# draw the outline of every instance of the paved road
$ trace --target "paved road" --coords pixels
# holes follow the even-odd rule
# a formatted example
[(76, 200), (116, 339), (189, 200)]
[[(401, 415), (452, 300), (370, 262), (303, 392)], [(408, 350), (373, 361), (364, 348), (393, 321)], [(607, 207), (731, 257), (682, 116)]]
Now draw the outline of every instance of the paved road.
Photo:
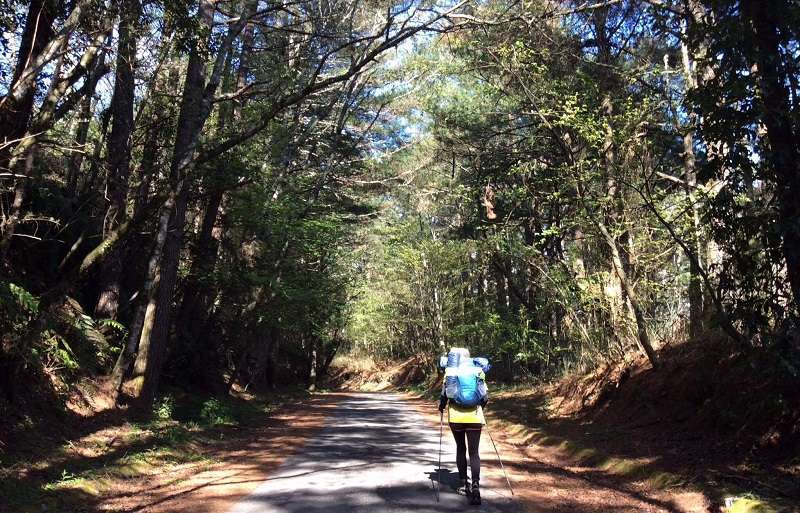
[(387, 513), (413, 512), (436, 513), (475, 511), (494, 513), (518, 513), (523, 509), (512, 500), (490, 467), (496, 466), (488, 437), (484, 434), (482, 444), (484, 463), (482, 486), (483, 506), (469, 506), (465, 497), (456, 493), (455, 445), (446, 426), (443, 447), (441, 492), (438, 504), (434, 489), (436, 474), (439, 434), (421, 415), (394, 394), (354, 394), (340, 402), (324, 428), (297, 453), (286, 460), (272, 476), (263, 483), (248, 497), (233, 508), (230, 513)]

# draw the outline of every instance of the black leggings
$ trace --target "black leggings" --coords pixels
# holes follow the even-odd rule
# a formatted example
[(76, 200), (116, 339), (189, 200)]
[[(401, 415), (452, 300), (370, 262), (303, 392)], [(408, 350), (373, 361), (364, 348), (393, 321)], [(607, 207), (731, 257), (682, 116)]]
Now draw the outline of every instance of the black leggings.
[(469, 448), (469, 459), (471, 470), (471, 474), (473, 483), (478, 483), (480, 479), (480, 466), (479, 445), (481, 433), (481, 424), (461, 424), (451, 423), (450, 427), (457, 445), (456, 460), (459, 476), (462, 481), (467, 479), (467, 444)]

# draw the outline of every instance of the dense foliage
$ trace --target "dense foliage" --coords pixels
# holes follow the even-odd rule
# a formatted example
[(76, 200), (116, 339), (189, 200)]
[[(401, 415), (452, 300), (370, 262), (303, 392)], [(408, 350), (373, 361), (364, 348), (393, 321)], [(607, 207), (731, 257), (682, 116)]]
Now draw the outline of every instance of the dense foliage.
[(649, 0), (490, 2), (228, 1), (35, 0), (3, 3), (0, 72), (0, 265), (0, 372), (5, 403), (17, 402), (25, 381), (48, 382), (62, 392), (83, 375), (106, 375), (109, 390), (149, 410), (163, 380), (219, 393), (240, 386), (302, 383), (313, 388), (341, 349), (382, 358), (433, 356), (451, 344), (465, 345), (494, 359), (502, 377), (543, 376), (642, 353), (658, 368), (658, 350), (666, 344), (716, 333), (730, 339), (732, 351), (768, 350), (788, 373), (798, 373), (797, 315), (800, 302), (800, 90), (798, 83), (800, 8), (792, 1)]
[[(350, 272), (346, 247), (351, 228), (371, 208), (347, 182), (366, 172), (364, 163), (374, 138), (369, 133), (384, 100), (374, 77), (382, 55), (418, 34), (452, 25), (444, 16), (453, 6), (422, 3), (388, 8), (365, 2), (262, 2), (254, 0), (182, 2), (41, 0), (3, 3), (2, 129), (2, 238), (0, 248), (4, 276), (1, 302), (3, 390), (6, 401), (18, 401), (21, 382), (48, 379), (59, 386), (86, 375), (107, 374), (111, 392), (123, 391), (146, 408), (154, 401), (162, 374), (181, 385), (222, 392), (236, 384), (314, 383), (341, 345)], [(62, 329), (64, 324), (84, 327), (88, 338)], [(79, 361), (79, 351), (91, 357)]]
[[(657, 367), (659, 346), (717, 332), (730, 339), (737, 351), (770, 350), (790, 373), (797, 374), (796, 295), (792, 293), (796, 188), (790, 183), (797, 171), (798, 132), (796, 7), (784, 2), (586, 2), (489, 3), (472, 11), (470, 29), (454, 31), (408, 59), (407, 66), (418, 79), (403, 106), (420, 134), (393, 162), (383, 179), (396, 182), (387, 213), (373, 229), (382, 234), (365, 249), (372, 263), (349, 336), (363, 352), (402, 356), (420, 351), (435, 352), (450, 344), (465, 344), (502, 361), (507, 376), (544, 375), (575, 367), (584, 368), (640, 351)], [(795, 196), (781, 199), (781, 189), (789, 187)]]

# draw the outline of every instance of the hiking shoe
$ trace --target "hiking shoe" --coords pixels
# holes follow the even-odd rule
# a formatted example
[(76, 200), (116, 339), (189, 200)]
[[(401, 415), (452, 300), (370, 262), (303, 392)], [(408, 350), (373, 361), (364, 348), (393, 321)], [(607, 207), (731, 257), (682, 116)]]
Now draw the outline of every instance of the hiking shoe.
[(469, 480), (468, 479), (463, 481), (462, 482), (462, 486), (457, 489), (459, 493), (463, 492), (466, 497), (471, 497), (471, 488)]
[(478, 483), (474, 483), (471, 489), (471, 493), (469, 495), (471, 505), (481, 505), (481, 498)]

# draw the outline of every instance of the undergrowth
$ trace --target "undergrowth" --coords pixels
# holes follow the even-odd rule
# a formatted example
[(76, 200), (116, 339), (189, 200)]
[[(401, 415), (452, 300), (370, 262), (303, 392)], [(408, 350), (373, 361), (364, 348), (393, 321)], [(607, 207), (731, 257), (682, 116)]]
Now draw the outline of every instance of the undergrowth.
[[(299, 400), (306, 394), (300, 391), (288, 391), (270, 401), (256, 398), (214, 397), (199, 398), (178, 390), (171, 390), (155, 403), (152, 419), (145, 421), (129, 421), (113, 426), (99, 426), (87, 435), (74, 438), (51, 450), (42, 449), (41, 453), (6, 462), (0, 469), (0, 512), (29, 513), (45, 511), (73, 511), (73, 507), (89, 511), (111, 492), (125, 487), (128, 482), (164, 474), (179, 468), (191, 468), (191, 475), (203, 471), (216, 462), (211, 454), (214, 444), (229, 437), (232, 430), (258, 425), (287, 403)], [(173, 482), (183, 479), (177, 471)]]

